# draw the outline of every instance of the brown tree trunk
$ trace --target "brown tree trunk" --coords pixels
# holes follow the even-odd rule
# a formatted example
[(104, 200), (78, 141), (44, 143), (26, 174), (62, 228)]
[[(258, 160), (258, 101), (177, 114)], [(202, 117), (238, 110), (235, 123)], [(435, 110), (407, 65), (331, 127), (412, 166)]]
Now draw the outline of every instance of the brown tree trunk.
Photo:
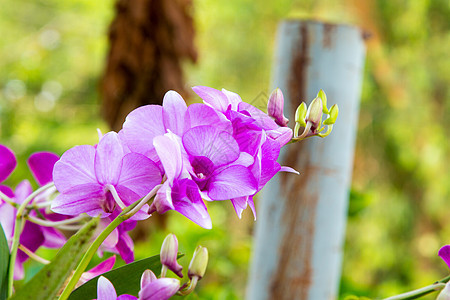
[(187, 94), (184, 84), (181, 63), (185, 58), (195, 62), (197, 57), (197, 53), (193, 43), (194, 33), (193, 20), (191, 14), (191, 0), (118, 0), (116, 4), (116, 15), (110, 27), (109, 36), (110, 48), (105, 71), (100, 87), (102, 99), (102, 113), (105, 119), (113, 130), (119, 130), (127, 114), (136, 107), (148, 104), (161, 104), (164, 93), (172, 88), (183, 95)]

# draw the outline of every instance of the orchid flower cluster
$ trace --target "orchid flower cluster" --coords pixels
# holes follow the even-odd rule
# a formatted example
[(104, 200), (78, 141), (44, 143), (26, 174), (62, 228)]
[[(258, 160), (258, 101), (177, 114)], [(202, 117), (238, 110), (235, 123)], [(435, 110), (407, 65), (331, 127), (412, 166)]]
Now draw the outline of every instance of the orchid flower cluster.
[[(243, 101), (237, 93), (200, 86), (192, 88), (204, 102), (187, 106), (182, 97), (173, 90), (165, 94), (162, 105), (149, 105), (137, 108), (127, 116), (122, 129), (118, 132), (99, 133), (99, 142), (95, 145), (80, 145), (67, 150), (61, 157), (49, 152), (34, 153), (28, 160), (29, 167), (40, 188), (33, 192), (29, 181), (22, 181), (14, 191), (6, 186), (0, 185), (0, 220), (10, 252), (8, 280), (8, 292), (11, 297), (13, 290), (13, 281), (24, 277), (23, 263), (30, 257), (43, 263), (50, 263), (34, 254), (39, 247), (60, 248), (67, 242), (65, 236), (60, 230), (79, 230), (90, 218), (99, 219), (95, 239), (78, 265), (73, 275), (62, 292), (60, 299), (66, 299), (75, 287), (112, 267), (110, 260), (87, 272), (83, 272), (96, 251), (101, 257), (104, 251), (116, 253), (127, 263), (134, 262), (133, 241), (127, 233), (136, 226), (137, 221), (146, 219), (154, 213), (162, 214), (174, 210), (200, 226), (209, 230), (213, 225), (205, 202), (230, 200), (239, 218), (248, 206), (256, 217), (253, 198), (275, 174), (281, 171), (299, 174), (294, 169), (280, 165), (277, 161), (281, 148), (289, 142), (294, 142), (313, 135), (324, 136), (328, 135), (338, 114), (337, 106), (326, 108), (326, 94), (321, 90), (308, 109), (304, 103), (297, 109), (295, 131), (288, 127), (288, 120), (283, 113), (284, 98), (281, 90), (277, 89), (269, 96), (267, 113)], [(0, 183), (12, 173), (17, 163), (13, 152), (0, 144)], [(151, 294), (149, 286), (160, 286), (155, 282), (169, 282), (163, 278), (157, 279), (153, 273), (145, 272), (142, 278), (142, 299)], [(113, 295), (110, 282), (104, 278), (99, 280), (99, 299), (106, 295)], [(181, 277), (181, 270), (176, 263), (166, 263), (162, 254), (162, 278), (166, 267)], [(322, 135), (322, 112), (331, 115), (323, 124), (328, 126), (327, 132)], [(198, 271), (192, 276), (188, 292), (201, 277)], [(179, 289), (179, 283), (175, 292), (184, 293), (186, 289)], [(301, 135), (297, 133), (301, 126), (306, 127)]]

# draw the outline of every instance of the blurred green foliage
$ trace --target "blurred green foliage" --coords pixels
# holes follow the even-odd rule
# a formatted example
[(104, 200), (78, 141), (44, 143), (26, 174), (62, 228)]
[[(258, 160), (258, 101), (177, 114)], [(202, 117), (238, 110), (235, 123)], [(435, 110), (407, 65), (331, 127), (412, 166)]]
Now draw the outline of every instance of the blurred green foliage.
[[(206, 85), (238, 92), (246, 100), (263, 104), (267, 99), (277, 22), (286, 17), (301, 17), (358, 25), (373, 33), (367, 44), (368, 48), (362, 97), (353, 186), (351, 194), (341, 289), (342, 299), (350, 295), (383, 297), (427, 285), (448, 274), (449, 270), (437, 256), (439, 247), (450, 242), (450, 175), (449, 169), (450, 99), (450, 57), (450, 2), (446, 0), (381, 0), (377, 1), (325, 0), (295, 0), (267, 1), (233, 0), (227, 1), (195, 0), (193, 9), (197, 30), (198, 64), (185, 66), (189, 85)], [(25, 165), (26, 156), (35, 151), (46, 150), (60, 153), (77, 144), (95, 143), (97, 139), (96, 127), (106, 132), (106, 126), (100, 118), (97, 88), (107, 49), (106, 31), (113, 15), (114, 1), (18, 0), (3, 3), (0, 18), (0, 142), (14, 149), (19, 159), (18, 169), (6, 183), (14, 185), (24, 178), (32, 179)], [(244, 298), (248, 264), (251, 253), (251, 235), (254, 221), (247, 210), (239, 221), (229, 203), (209, 203), (214, 228), (208, 232), (175, 213), (170, 213), (164, 231), (151, 218), (134, 234), (137, 239), (136, 256), (140, 258), (156, 254), (166, 234), (173, 231), (178, 237), (181, 251), (187, 254), (181, 262), (186, 268), (197, 243), (209, 248), (210, 266), (196, 293), (188, 299), (240, 299)], [(38, 266), (30, 263), (29, 268), (33, 274)], [(41, 250), (44, 257), (54, 252)]]

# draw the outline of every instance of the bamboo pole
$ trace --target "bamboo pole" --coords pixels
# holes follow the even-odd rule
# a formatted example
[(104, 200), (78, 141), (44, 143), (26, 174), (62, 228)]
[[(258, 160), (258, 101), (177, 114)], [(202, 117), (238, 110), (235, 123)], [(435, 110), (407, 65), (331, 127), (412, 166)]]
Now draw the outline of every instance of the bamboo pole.
[(260, 198), (253, 253), (246, 299), (253, 300), (276, 299), (296, 299), (325, 300), (337, 298), (340, 278), (350, 184), (353, 161), (365, 50), (363, 33), (355, 27), (307, 21), (284, 21), (279, 27), (273, 73), (273, 88), (278, 87), (284, 92), (286, 114), (291, 121), (290, 126), (293, 127), (295, 109), (302, 101), (310, 102), (321, 88), (326, 92), (329, 106), (336, 103), (339, 107), (339, 116), (330, 136), (323, 139), (314, 137), (302, 142), (285, 146), (280, 155), (280, 164), (293, 167), (302, 174), (297, 175), (283, 173), (276, 176), (264, 189)]

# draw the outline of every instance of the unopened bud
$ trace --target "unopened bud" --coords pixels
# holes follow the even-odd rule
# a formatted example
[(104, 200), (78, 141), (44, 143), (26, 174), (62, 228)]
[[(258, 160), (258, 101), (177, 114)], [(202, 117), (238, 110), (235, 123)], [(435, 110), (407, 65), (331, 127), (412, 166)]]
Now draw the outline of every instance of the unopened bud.
[(335, 104), (330, 108), (329, 112), (329, 116), (324, 122), (325, 125), (331, 125), (335, 123), (338, 116), (339, 110), (337, 104)]
[(284, 102), (284, 98), (282, 92), (279, 88), (276, 88), (271, 94), (269, 98), (268, 103), (267, 110), (270, 117), (274, 118), (275, 122), (280, 126), (286, 127), (289, 121), (284, 115), (283, 112)]
[(321, 98), (317, 97), (311, 102), (311, 103), (309, 107), (305, 118), (307, 122), (311, 122), (312, 126), (314, 129), (318, 129), (320, 126), (323, 112), (323, 107)]
[(327, 106), (327, 97), (324, 91), (322, 89), (318, 92), (317, 97), (320, 98), (321, 98), (323, 107), (323, 112), (328, 114), (329, 112)]
[(177, 275), (182, 278), (183, 277), (182, 270), (182, 266), (177, 262), (178, 254), (178, 242), (176, 236), (173, 234), (169, 234), (165, 239), (161, 247), (160, 258), (162, 264), (172, 271)]
[(192, 279), (192, 277), (197, 276), (199, 280), (203, 277), (207, 267), (208, 261), (208, 251), (206, 247), (203, 247), (199, 245), (196, 249), (194, 253), (193, 257), (190, 263), (188, 273), (189, 278)]
[(307, 112), (307, 106), (305, 102), (302, 102), (297, 108), (295, 114), (295, 122), (299, 124), (300, 126), (304, 127), (306, 126), (306, 122), (305, 120)]

